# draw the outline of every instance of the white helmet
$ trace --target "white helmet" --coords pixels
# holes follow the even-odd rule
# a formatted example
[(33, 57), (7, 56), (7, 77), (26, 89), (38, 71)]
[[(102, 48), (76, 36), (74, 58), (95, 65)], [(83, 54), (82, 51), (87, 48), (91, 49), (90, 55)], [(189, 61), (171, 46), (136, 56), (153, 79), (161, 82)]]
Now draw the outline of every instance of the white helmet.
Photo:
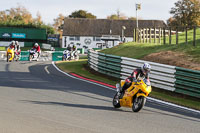
[(144, 63), (144, 64), (141, 69), (142, 69), (143, 73), (147, 73), (150, 72), (151, 68), (150, 64), (146, 63)]
[(12, 42), (11, 40), (11, 44), (15, 44), (15, 43), (14, 39)]
[(16, 43), (14, 44), (19, 45), (19, 42), (17, 41), (14, 42)]
[(38, 43), (35, 43), (34, 46), (37, 47), (38, 47)]

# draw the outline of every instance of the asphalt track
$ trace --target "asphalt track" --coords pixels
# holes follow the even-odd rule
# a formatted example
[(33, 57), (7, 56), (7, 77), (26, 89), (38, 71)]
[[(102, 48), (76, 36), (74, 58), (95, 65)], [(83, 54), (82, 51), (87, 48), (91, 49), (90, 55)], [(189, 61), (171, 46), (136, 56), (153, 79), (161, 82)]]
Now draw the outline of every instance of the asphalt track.
[(112, 98), (115, 93), (112, 89), (90, 83), (67, 76), (59, 71), (49, 62), (18, 62), (8, 63), (4, 61), (0, 61), (0, 133), (69, 133), (121, 133), (125, 132), (144, 133), (199, 133), (200, 129), (200, 113), (177, 107), (151, 100), (148, 100), (143, 110), (138, 113), (134, 113), (128, 108), (113, 109), (112, 104)]

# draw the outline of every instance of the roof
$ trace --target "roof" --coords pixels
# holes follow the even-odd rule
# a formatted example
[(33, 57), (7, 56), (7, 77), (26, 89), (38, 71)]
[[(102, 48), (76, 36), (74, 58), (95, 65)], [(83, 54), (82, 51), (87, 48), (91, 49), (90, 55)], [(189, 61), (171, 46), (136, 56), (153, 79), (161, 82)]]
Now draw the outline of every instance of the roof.
[[(122, 33), (122, 26), (126, 26), (126, 30), (124, 32), (124, 33), (126, 37), (130, 37), (133, 36), (133, 29), (136, 28), (136, 21), (134, 20), (120, 20), (102, 19), (94, 19), (76, 18), (65, 18), (64, 22), (63, 31), (63, 36), (96, 36), (109, 35), (111, 30), (112, 33), (110, 34), (115, 35), (121, 35)], [(161, 20), (139, 20), (139, 28), (146, 28), (163, 27), (167, 25)]]

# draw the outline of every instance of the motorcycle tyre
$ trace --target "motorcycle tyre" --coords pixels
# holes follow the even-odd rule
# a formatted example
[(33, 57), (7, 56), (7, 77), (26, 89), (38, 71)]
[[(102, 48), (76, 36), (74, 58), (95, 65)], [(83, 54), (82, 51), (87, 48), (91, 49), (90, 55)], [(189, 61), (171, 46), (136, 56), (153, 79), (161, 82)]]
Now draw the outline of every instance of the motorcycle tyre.
[(146, 97), (140, 96), (139, 98), (138, 96), (138, 101), (141, 100), (141, 102), (138, 106), (136, 109), (134, 105), (136, 99), (134, 97), (133, 102), (132, 111), (134, 112), (138, 112), (142, 109), (146, 102)]
[(29, 61), (32, 61), (32, 55), (29, 55)]
[(113, 107), (116, 108), (120, 108), (121, 107), (119, 99), (118, 100), (119, 102), (117, 104), (115, 100), (118, 93), (116, 93), (113, 99)]
[(7, 62), (11, 62), (11, 60), (8, 60), (11, 58), (11, 54), (7, 54)]

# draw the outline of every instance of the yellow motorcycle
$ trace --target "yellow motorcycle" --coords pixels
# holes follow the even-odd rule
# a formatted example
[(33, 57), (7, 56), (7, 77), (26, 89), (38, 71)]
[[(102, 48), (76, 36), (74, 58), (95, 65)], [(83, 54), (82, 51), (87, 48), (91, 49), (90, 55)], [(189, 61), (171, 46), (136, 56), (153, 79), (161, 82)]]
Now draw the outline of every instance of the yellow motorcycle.
[(6, 54), (7, 56), (7, 62), (9, 62), (13, 61), (14, 57), (14, 49), (13, 49), (9, 47), (8, 46)]
[(126, 107), (132, 108), (133, 113), (134, 112), (138, 112), (142, 109), (146, 102), (146, 97), (148, 96), (152, 89), (149, 82), (147, 81), (143, 79), (144, 80), (140, 80), (137, 82), (132, 82), (131, 86), (126, 90), (122, 98), (120, 98), (119, 93), (125, 83), (125, 81), (123, 80), (121, 80), (120, 84), (116, 84), (117, 92), (114, 97), (113, 100), (113, 106), (116, 108), (120, 108), (121, 106)]

